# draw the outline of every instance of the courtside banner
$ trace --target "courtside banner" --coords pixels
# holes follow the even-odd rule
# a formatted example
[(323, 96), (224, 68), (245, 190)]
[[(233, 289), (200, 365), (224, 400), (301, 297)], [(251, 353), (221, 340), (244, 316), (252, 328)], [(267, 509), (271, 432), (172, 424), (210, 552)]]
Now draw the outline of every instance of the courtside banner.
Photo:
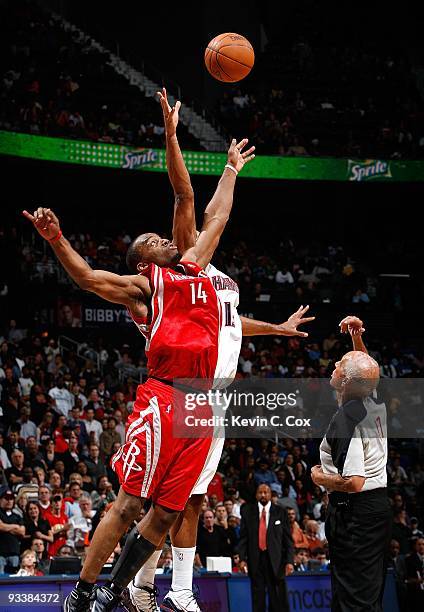
[[(57, 138), (19, 133), (0, 131), (0, 154), (39, 160), (134, 171), (166, 172), (165, 150), (139, 147), (132, 147), (107, 143)], [(397, 181), (406, 181), (411, 182), (424, 180), (424, 161), (407, 161), (375, 159), (360, 160), (339, 158), (259, 156), (253, 162), (245, 167), (240, 177), (271, 179), (352, 181), (356, 182)], [(190, 174), (209, 175), (220, 175), (227, 159), (226, 153), (184, 151), (183, 155)]]
[[(174, 379), (173, 424), (174, 436), (178, 438), (202, 438), (206, 437), (223, 438), (271, 438), (275, 437), (308, 438), (322, 438), (326, 433), (331, 421), (338, 410), (343, 409), (350, 437), (390, 439), (395, 438), (424, 438), (424, 378), (381, 379), (376, 390), (373, 380), (353, 379), (349, 384), (349, 399), (340, 407), (337, 392), (330, 379), (318, 378), (267, 378), (267, 371), (261, 375), (234, 381), (214, 378), (213, 385), (207, 379)], [(332, 430), (332, 436), (344, 438), (348, 435), (344, 427)]]

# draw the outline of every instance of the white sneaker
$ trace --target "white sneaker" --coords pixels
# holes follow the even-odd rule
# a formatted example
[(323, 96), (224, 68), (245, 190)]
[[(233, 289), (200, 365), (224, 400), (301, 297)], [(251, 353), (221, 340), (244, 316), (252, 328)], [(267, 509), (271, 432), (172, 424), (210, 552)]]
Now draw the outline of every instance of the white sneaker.
[(187, 589), (175, 591), (171, 589), (164, 598), (160, 608), (164, 612), (201, 612), (201, 608), (199, 607), (197, 598), (192, 591)]
[(158, 593), (157, 587), (152, 584), (141, 587), (136, 587), (133, 580), (128, 587), (128, 593), (131, 604), (134, 606), (133, 609), (124, 602), (124, 606), (132, 612), (135, 610), (138, 612), (160, 612), (160, 608), (158, 606), (156, 598)]

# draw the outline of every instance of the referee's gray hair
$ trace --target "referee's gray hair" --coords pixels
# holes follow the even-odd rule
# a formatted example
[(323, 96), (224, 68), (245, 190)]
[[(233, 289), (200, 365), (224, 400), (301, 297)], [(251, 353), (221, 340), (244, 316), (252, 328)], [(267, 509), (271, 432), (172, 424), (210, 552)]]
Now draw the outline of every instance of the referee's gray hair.
[(363, 352), (357, 351), (351, 351), (344, 356), (350, 358), (344, 362), (344, 371), (347, 379), (353, 379), (364, 378), (363, 374), (364, 370), (368, 370), (371, 368), (376, 368), (377, 371), (379, 371), (379, 366), (376, 360), (372, 358), (369, 354)]
[(372, 358), (369, 354), (359, 351), (351, 351), (344, 356), (343, 361), (344, 385), (353, 383), (358, 386), (358, 392), (361, 387), (366, 396), (376, 389), (379, 379), (379, 366), (376, 360)]

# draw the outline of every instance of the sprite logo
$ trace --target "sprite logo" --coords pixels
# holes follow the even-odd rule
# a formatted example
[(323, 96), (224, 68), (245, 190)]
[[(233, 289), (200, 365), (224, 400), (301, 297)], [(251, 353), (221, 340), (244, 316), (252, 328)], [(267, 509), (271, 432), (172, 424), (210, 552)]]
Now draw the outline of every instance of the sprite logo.
[(348, 160), (348, 173), (347, 177), (349, 181), (360, 181), (369, 180), (375, 178), (392, 178), (390, 166), (390, 162), (378, 160), (366, 160), (362, 162), (352, 161), (354, 160)]
[(127, 152), (124, 156), (124, 162), (122, 166), (123, 169), (137, 169), (144, 166), (153, 164), (158, 161), (159, 156), (157, 152), (152, 149), (140, 149)]

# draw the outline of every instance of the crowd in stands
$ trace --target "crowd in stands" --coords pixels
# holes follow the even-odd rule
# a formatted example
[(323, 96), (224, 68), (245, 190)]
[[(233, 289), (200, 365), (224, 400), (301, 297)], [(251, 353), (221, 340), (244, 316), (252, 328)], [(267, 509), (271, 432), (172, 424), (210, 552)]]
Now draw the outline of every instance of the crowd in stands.
[[(0, 129), (41, 135), (54, 136), (145, 147), (164, 147), (164, 132), (159, 104), (154, 98), (145, 96), (136, 86), (132, 85), (111, 66), (108, 54), (101, 51), (94, 45), (83, 41), (78, 33), (65, 30), (60, 22), (45, 13), (32, 2), (13, 1), (2, 5), (0, 9)], [(181, 124), (180, 129), (181, 143), (188, 148), (199, 148), (198, 143)]]
[[(265, 29), (266, 40), (262, 40), (263, 52), (257, 55), (255, 68), (247, 79), (237, 84), (218, 99), (216, 111), (220, 122), (231, 135), (235, 125), (250, 137), (260, 150), (272, 154), (295, 156), (340, 156), (354, 158), (376, 158), (407, 159), (424, 157), (424, 103), (422, 86), (420, 82), (420, 55), (413, 52), (419, 42), (412, 37), (413, 23), (397, 28), (392, 38), (393, 21), (371, 7), (364, 19), (346, 13), (338, 7), (322, 13), (322, 7), (311, 2), (300, 2), (294, 7), (281, 8), (279, 18), (289, 19), (290, 27), (278, 23), (278, 16)], [(351, 28), (339, 27), (345, 18), (352, 21)], [(405, 15), (405, 22), (413, 19), (411, 15)]]

